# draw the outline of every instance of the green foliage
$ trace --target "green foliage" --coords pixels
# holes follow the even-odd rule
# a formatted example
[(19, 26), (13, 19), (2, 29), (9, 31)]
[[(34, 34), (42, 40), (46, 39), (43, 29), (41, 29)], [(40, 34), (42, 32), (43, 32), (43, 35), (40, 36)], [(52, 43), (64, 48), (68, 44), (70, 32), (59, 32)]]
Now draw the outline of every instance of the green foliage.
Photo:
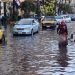
[(18, 11), (15, 11), (13, 18), (12, 16), (13, 21), (17, 21), (18, 19)]
[(72, 11), (72, 9), (70, 5), (68, 4), (64, 4), (63, 3), (62, 8), (64, 14), (67, 13), (71, 13)]
[(22, 2), (20, 7), (22, 11), (23, 9), (26, 15), (27, 15), (31, 14), (29, 13), (35, 11), (35, 7), (34, 9), (35, 5), (33, 4), (34, 3), (29, 1), (26, 1)]
[(56, 2), (58, 1), (54, 0), (46, 0), (46, 1), (42, 7), (41, 10), (42, 14), (43, 12), (47, 15), (54, 15), (55, 13)]
[[(48, 15), (54, 15), (55, 13), (55, 9), (57, 0), (47, 0), (44, 2), (45, 3), (41, 5), (43, 6), (37, 5), (34, 4), (34, 0), (25, 0), (25, 1), (21, 3), (21, 10), (25, 10), (24, 11), (26, 15), (30, 13), (31, 12), (37, 12), (35, 13), (40, 14), (40, 10), (41, 11), (41, 13)], [(40, 6), (40, 9), (39, 8)]]

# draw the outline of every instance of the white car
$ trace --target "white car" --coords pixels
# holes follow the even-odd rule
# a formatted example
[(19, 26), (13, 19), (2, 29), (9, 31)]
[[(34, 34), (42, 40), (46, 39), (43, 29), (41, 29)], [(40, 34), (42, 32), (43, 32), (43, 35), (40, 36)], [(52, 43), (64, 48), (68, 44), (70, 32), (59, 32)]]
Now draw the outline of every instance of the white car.
[(55, 16), (56, 24), (59, 25), (63, 19), (61, 16)]
[(25, 18), (23, 19), (22, 19), (15, 24), (13, 28), (13, 35), (20, 34), (31, 34), (35, 32), (38, 32), (39, 30), (40, 25), (38, 21), (32, 18)]
[(70, 17), (67, 15), (61, 15), (62, 18), (66, 23), (71, 22), (71, 17)]

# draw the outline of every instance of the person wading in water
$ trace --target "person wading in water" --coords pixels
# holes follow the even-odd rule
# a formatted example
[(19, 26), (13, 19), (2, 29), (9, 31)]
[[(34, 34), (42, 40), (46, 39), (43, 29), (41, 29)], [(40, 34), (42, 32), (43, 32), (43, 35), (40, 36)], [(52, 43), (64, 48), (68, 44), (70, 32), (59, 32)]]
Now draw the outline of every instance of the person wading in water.
[(67, 46), (68, 44), (67, 38), (68, 34), (68, 31), (67, 26), (64, 21), (63, 19), (60, 24), (61, 25), (58, 25), (57, 29), (57, 33), (59, 36), (59, 46), (62, 45), (63, 46)]

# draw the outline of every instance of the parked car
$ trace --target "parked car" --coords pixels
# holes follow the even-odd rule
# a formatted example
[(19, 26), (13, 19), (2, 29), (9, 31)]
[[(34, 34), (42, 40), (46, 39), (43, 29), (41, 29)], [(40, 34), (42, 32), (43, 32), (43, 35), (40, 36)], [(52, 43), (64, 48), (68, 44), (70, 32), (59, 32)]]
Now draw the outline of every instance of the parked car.
[(63, 19), (61, 16), (55, 16), (56, 24), (59, 25)]
[(56, 21), (54, 16), (47, 16), (43, 17), (42, 21), (41, 19), (42, 29), (45, 28), (49, 28), (54, 30), (56, 27)]
[(24, 18), (20, 20), (14, 25), (13, 30), (13, 35), (20, 34), (31, 34), (35, 32), (38, 32), (39, 30), (40, 25), (38, 21), (32, 18)]
[(4, 31), (5, 31), (3, 27), (1, 25), (0, 28), (0, 43), (4, 43), (5, 41), (5, 36)]
[(72, 14), (71, 19), (71, 21), (75, 21), (75, 14)]
[(71, 32), (70, 36), (70, 40), (73, 42), (75, 42), (75, 31), (74, 31), (72, 32)]
[(75, 16), (72, 16), (71, 19), (71, 21), (75, 21)]
[(70, 15), (60, 15), (62, 18), (66, 23), (71, 22), (71, 17), (68, 16)]
[(71, 21), (75, 21), (75, 14), (68, 14), (71, 19)]
[(31, 14), (30, 18), (33, 18), (40, 22), (41, 18), (41, 16), (39, 16), (36, 14), (32, 15)]

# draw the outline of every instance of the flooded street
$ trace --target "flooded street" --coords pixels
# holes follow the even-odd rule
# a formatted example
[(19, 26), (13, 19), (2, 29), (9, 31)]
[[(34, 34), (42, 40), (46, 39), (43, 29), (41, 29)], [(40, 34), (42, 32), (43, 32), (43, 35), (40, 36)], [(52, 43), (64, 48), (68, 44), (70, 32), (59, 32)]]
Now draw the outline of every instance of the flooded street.
[[(0, 75), (75, 75), (75, 43), (70, 41), (69, 39), (68, 44), (68, 45), (66, 49), (59, 49), (58, 44), (58, 36), (55, 29), (54, 31), (52, 30), (42, 30), (40, 29), (39, 33), (36, 33), (36, 34), (32, 36), (34, 37), (30, 36), (17, 36), (13, 37), (12, 32), (12, 28), (10, 27), (8, 27), (7, 32), (7, 44), (4, 46), (0, 45)], [(75, 29), (75, 22), (73, 22), (67, 25), (68, 27), (69, 35), (70, 37), (70, 33)]]

